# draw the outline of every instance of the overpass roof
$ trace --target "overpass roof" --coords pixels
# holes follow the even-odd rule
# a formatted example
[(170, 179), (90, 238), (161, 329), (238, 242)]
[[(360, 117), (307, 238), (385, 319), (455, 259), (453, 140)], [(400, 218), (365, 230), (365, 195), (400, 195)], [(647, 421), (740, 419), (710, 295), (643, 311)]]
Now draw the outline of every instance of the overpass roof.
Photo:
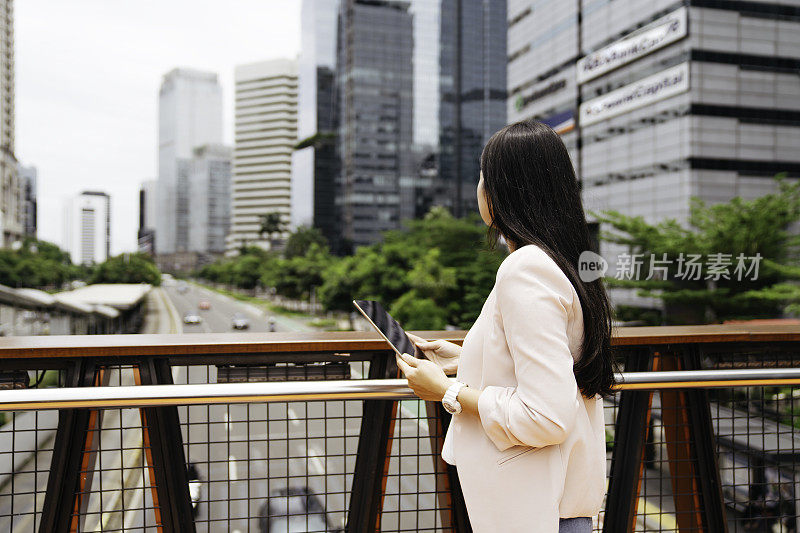
[(142, 301), (152, 288), (150, 284), (92, 284), (70, 291), (59, 293), (58, 296), (61, 301), (94, 305), (100, 305), (113, 308), (120, 311), (130, 309)]

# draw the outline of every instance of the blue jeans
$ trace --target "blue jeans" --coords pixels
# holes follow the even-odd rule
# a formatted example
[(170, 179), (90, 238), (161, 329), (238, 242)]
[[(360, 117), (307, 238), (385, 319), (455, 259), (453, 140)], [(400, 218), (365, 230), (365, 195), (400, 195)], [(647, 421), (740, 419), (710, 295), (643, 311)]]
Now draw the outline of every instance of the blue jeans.
[(576, 517), (574, 518), (561, 518), (559, 521), (559, 533), (592, 533), (592, 521), (591, 517)]

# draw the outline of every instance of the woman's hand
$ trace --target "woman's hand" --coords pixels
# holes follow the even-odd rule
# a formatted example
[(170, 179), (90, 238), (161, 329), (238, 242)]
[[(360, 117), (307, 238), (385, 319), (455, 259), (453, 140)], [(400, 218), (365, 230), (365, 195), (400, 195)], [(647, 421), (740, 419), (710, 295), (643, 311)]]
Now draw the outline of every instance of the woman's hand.
[(420, 399), (434, 401), (441, 401), (447, 389), (451, 384), (450, 380), (438, 365), (430, 361), (423, 359), (418, 359), (408, 354), (402, 354), (402, 356), (396, 356), (397, 364), (407, 379), (409, 386)]
[(461, 347), (448, 341), (440, 340), (427, 341), (419, 336), (408, 333), (406, 334), (410, 339), (423, 353), (426, 357), (441, 367), (445, 374), (451, 375), (457, 372), (461, 351)]

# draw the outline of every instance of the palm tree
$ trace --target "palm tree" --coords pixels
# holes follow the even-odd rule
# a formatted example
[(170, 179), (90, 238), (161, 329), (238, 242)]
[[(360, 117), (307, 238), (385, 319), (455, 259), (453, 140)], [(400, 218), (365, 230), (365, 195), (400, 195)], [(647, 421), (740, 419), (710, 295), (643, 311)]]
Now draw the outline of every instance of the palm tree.
[(271, 249), (274, 245), (273, 240), (273, 235), (278, 234), (280, 235), (284, 230), (285, 225), (279, 212), (272, 212), (260, 217), (260, 225), (259, 236), (263, 237), (265, 234), (269, 237)]

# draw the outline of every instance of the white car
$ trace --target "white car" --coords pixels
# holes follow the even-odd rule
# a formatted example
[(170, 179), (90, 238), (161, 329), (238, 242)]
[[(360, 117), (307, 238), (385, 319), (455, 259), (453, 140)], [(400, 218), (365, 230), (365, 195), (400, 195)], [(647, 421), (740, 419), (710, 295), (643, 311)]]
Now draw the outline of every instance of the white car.
[(189, 313), (184, 316), (183, 320), (185, 324), (190, 325), (196, 325), (201, 323), (202, 319), (198, 314), (194, 313)]
[(250, 324), (249, 320), (244, 314), (240, 313), (236, 313), (232, 319), (232, 329), (248, 329)]
[(285, 487), (271, 491), (267, 502), (262, 506), (259, 521), (259, 533), (304, 533), (308, 532), (327, 533), (342, 533), (342, 529), (333, 526), (324, 506), (319, 497), (307, 487)]

